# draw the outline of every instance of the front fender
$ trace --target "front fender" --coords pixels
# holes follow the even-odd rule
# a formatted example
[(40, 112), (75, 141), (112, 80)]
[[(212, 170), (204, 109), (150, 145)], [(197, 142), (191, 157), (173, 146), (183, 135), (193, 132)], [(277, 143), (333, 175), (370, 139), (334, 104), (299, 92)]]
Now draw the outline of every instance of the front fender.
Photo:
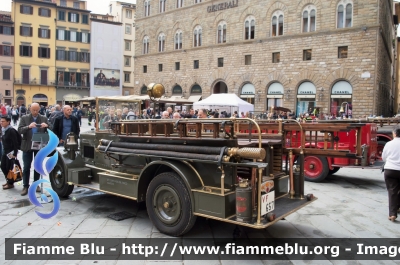
[[(159, 161), (154, 161), (146, 165), (139, 176), (138, 181), (138, 194), (137, 198), (138, 202), (145, 201), (147, 189), (149, 184), (154, 177), (164, 172), (174, 172), (178, 174), (182, 179), (187, 187), (190, 191), (194, 188), (202, 187), (203, 185), (199, 175), (195, 169), (191, 167), (189, 163), (187, 165), (185, 162), (174, 160), (157, 160)], [(194, 209), (194, 198), (192, 193), (193, 192), (189, 192), (193, 209)]]

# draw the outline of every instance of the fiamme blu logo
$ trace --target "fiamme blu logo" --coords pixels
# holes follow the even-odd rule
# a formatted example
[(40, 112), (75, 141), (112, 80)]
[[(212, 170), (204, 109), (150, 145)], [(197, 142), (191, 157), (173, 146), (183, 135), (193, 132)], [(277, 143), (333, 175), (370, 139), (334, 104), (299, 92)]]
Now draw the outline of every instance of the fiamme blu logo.
[[(34, 170), (44, 177), (49, 175), (56, 165), (58, 160), (58, 153), (57, 151), (50, 157), (47, 156), (54, 151), (58, 145), (59, 141), (58, 137), (50, 130), (48, 130), (49, 138), (49, 142), (44, 148), (40, 149), (34, 159)], [(56, 215), (60, 208), (60, 201), (58, 196), (56, 192), (52, 189), (46, 187), (45, 190), (51, 195), (53, 202), (53, 210), (49, 213), (42, 213), (38, 211), (35, 211), (38, 216), (44, 219), (48, 219)], [(38, 207), (43, 207), (43, 206), (36, 196), (36, 189), (40, 184), (45, 183), (51, 183), (45, 179), (41, 179), (36, 181), (29, 187), (28, 194), (29, 199), (31, 203)], [(48, 203), (48, 199), (45, 194), (41, 194), (41, 198), (44, 202)]]

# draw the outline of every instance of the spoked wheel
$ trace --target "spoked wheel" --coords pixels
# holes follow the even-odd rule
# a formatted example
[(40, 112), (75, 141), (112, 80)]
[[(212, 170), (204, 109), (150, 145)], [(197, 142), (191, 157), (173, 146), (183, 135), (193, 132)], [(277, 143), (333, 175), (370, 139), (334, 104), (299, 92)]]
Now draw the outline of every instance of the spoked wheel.
[(384, 147), (386, 144), (386, 142), (384, 141), (378, 141), (376, 158), (377, 161), (382, 161), (382, 154)]
[(146, 202), (148, 215), (152, 222), (160, 232), (173, 236), (181, 236), (190, 230), (193, 226), (197, 217), (194, 216), (189, 192), (185, 184), (176, 173), (166, 172), (158, 175), (150, 182), (146, 196)]
[(51, 184), (53, 190), (57, 193), (59, 197), (63, 197), (65, 198), (69, 196), (72, 192), (74, 188), (74, 185), (69, 185), (67, 181), (67, 173), (66, 168), (63, 161), (62, 160), (61, 156), (59, 154), (58, 160), (56, 165), (49, 175), (49, 177)]
[(328, 163), (326, 158), (321, 156), (305, 156), (304, 163), (304, 172), (305, 180), (312, 182), (319, 182), (325, 179), (329, 172), (329, 170)]

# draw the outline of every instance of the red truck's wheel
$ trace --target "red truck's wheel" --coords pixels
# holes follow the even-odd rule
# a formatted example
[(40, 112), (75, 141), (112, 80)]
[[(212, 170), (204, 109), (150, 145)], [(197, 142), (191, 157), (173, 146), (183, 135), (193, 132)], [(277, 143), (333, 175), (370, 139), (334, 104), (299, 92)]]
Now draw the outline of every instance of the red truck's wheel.
[(383, 141), (378, 141), (377, 144), (378, 144), (377, 146), (377, 150), (376, 159), (377, 161), (381, 161), (382, 159), (382, 154), (384, 147), (385, 146), (387, 142)]
[(193, 214), (192, 204), (190, 198), (189, 191), (184, 183), (176, 173), (170, 172), (165, 172), (156, 176), (149, 184), (146, 196), (146, 204), (149, 217), (159, 231), (165, 234), (173, 236), (181, 236), (191, 229), (195, 222), (196, 218)]
[(329, 172), (328, 162), (327, 161), (325, 157), (319, 156), (305, 156), (304, 163), (304, 176), (306, 181), (317, 182), (324, 180), (327, 176)]

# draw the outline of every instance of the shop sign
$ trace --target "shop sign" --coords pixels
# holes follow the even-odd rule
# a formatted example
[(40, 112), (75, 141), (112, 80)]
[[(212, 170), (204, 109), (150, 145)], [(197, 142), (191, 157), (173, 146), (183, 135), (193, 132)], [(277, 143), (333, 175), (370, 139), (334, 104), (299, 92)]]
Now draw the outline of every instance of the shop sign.
[(228, 2), (222, 3), (221, 3), (213, 5), (207, 7), (207, 13), (214, 12), (231, 8), (238, 7), (238, 0), (233, 0)]
[(331, 92), (333, 93), (331, 94), (351, 94), (351, 92), (349, 91), (340, 91), (336, 90)]
[(299, 94), (315, 94), (315, 92), (313, 91), (299, 91)]
[(64, 96), (64, 101), (77, 101), (81, 99), (82, 97), (80, 95), (74, 94), (69, 94)]

